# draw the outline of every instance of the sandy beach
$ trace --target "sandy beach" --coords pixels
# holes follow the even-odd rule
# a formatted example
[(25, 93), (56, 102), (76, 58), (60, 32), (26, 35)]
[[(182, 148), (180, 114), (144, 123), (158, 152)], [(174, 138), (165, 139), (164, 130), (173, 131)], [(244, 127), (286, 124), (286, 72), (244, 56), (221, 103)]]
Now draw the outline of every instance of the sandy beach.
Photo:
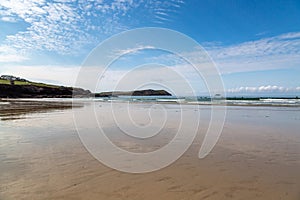
[[(4, 112), (4, 102), (1, 106), (0, 135), (0, 200), (29, 199), (63, 199), (72, 200), (87, 199), (115, 200), (119, 199), (138, 200), (142, 199), (149, 200), (156, 199), (189, 200), (198, 199), (218, 200), (222, 199), (295, 200), (300, 199), (300, 135), (299, 131), (300, 117), (300, 108), (280, 107), (231, 106), (227, 108), (227, 117), (221, 137), (211, 153), (203, 159), (198, 159), (198, 153), (208, 125), (209, 113), (209, 106), (202, 105), (198, 108), (192, 105), (163, 105), (168, 114), (175, 116), (183, 110), (189, 114), (201, 112), (201, 124), (196, 138), (190, 148), (176, 162), (165, 168), (154, 172), (142, 174), (132, 174), (117, 171), (102, 164), (91, 155), (82, 144), (77, 133), (73, 118), (73, 110), (47, 106), (52, 109), (38, 109), (39, 112), (29, 112), (33, 109), (24, 110), (15, 118), (16, 111)], [(106, 128), (115, 144), (132, 152), (149, 151), (162, 147), (173, 135), (172, 129), (177, 129), (172, 117), (166, 124), (167, 128), (160, 136), (165, 139), (156, 138), (140, 144), (123, 136), (109, 120), (100, 115), (109, 109), (108, 103), (98, 101), (99, 114)], [(130, 104), (132, 111), (137, 112), (150, 108), (150, 104)], [(76, 107), (75, 112), (84, 112), (84, 107)], [(116, 103), (121, 110), (125, 109), (123, 103)], [(81, 130), (92, 131), (96, 126), (90, 130), (83, 126)], [(63, 108), (69, 107), (63, 104)]]

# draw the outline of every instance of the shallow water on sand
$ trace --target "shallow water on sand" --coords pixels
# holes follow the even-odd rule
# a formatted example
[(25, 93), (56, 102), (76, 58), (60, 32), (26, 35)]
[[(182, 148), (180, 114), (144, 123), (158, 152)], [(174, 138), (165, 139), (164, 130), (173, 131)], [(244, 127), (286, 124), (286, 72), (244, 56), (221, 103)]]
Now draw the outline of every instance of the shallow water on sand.
[[(280, 107), (228, 107), (226, 119), (221, 137), (211, 153), (204, 159), (198, 159), (198, 152), (209, 124), (210, 114), (209, 106), (169, 104), (135, 103), (114, 103), (114, 115), (111, 115), (111, 105), (107, 102), (96, 102), (93, 117), (87, 110), (91, 105), (90, 101), (83, 107), (72, 109), (57, 110), (44, 112), (24, 113), (19, 117), (0, 121), (0, 199), (137, 199), (267, 199), (300, 199), (300, 108)], [(167, 144), (175, 135), (180, 123), (182, 113), (187, 117), (187, 121), (192, 128), (195, 121), (200, 123), (198, 133), (191, 147), (176, 162), (165, 168), (151, 173), (141, 174), (130, 174), (117, 171), (106, 166), (95, 159), (86, 149), (80, 141), (77, 130), (87, 134), (102, 128), (112, 142), (122, 148), (132, 152), (148, 152), (156, 150)], [(135, 139), (123, 133), (125, 129), (129, 134), (138, 133), (148, 136), (152, 132), (159, 133), (147, 139)], [(80, 113), (82, 123), (75, 124), (73, 117), (74, 112)], [(133, 127), (128, 117), (128, 109), (132, 120), (136, 123)], [(92, 119), (95, 115), (98, 121), (96, 125)], [(115, 124), (115, 120), (119, 120), (119, 124)]]

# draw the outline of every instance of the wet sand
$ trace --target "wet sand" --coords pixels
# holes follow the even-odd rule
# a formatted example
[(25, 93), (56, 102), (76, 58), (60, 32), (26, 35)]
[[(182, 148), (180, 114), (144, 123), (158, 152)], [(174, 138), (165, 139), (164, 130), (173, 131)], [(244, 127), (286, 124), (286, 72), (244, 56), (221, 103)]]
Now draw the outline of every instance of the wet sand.
[(29, 113), (34, 113), (45, 112), (49, 111), (67, 109), (71, 109), (74, 107), (79, 107), (83, 106), (79, 103), (75, 104), (70, 101), (66, 102), (52, 101), (34, 101), (30, 100), (14, 99), (0, 99), (0, 119), (2, 120), (6, 120), (21, 119), (23, 115), (25, 115)]
[[(272, 200), (276, 199), (295, 200), (300, 199), (300, 113), (298, 108), (248, 107), (228, 107), (227, 116), (223, 132), (217, 144), (211, 153), (204, 159), (198, 159), (198, 152), (208, 125), (207, 119), (209, 115), (207, 106), (201, 106), (198, 111), (191, 105), (186, 105), (182, 108), (187, 112), (202, 112), (202, 121), (198, 135), (193, 144), (183, 156), (171, 165), (158, 171), (144, 174), (129, 174), (110, 169), (91, 156), (82, 144), (79, 138), (74, 125), (72, 110), (66, 109), (49, 112), (37, 112), (23, 113), (22, 119), (0, 121), (0, 200), (21, 199), (99, 199), (105, 200), (122, 199), (138, 200), (143, 199), (188, 199), (212, 199), (251, 199)], [(139, 146), (121, 136), (113, 136), (112, 138), (118, 144), (133, 151), (139, 151), (144, 145), (150, 148), (149, 143)], [(178, 105), (167, 105), (166, 110), (171, 113), (175, 113), (179, 111)], [(151, 144), (154, 149), (164, 144), (155, 143), (162, 140), (153, 140)], [(140, 104), (132, 109), (146, 109), (149, 105)], [(107, 127), (112, 133), (118, 132), (112, 127)], [(104, 103), (99, 103), (102, 109), (106, 109)], [(79, 111), (83, 108), (75, 108)]]

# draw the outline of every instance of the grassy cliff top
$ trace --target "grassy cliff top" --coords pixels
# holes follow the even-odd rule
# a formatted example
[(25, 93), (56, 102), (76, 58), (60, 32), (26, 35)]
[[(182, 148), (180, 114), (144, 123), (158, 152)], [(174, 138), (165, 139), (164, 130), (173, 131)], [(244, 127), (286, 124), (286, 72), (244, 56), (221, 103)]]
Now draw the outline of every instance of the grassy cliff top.
[[(20, 81), (16, 80), (15, 82), (14, 80), (14, 85), (31, 85), (39, 87), (45, 87), (54, 88), (58, 88), (61, 86), (47, 84), (43, 83), (40, 83), (28, 81)], [(1, 79), (0, 80), (0, 84), (12, 85), (11, 84), (11, 82), (9, 80)]]

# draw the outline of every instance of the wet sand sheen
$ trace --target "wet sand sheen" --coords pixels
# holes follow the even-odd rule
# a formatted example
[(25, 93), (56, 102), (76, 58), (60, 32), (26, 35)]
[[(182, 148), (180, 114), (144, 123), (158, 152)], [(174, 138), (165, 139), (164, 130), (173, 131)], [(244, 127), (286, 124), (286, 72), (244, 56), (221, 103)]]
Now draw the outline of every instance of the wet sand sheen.
[[(125, 199), (273, 199), (300, 199), (300, 137), (299, 130), (300, 112), (299, 108), (263, 108), (234, 107), (228, 109), (227, 119), (220, 140), (211, 153), (204, 159), (198, 159), (198, 153), (207, 125), (207, 107), (201, 107), (203, 121), (197, 138), (187, 152), (178, 160), (170, 166), (155, 172), (144, 174), (131, 174), (119, 172), (105, 166), (91, 156), (83, 146), (76, 132), (73, 122), (71, 109), (44, 113), (33, 113), (25, 115), (24, 119), (0, 121), (0, 199)], [(175, 105), (167, 105), (167, 111), (176, 113), (179, 108)], [(199, 112), (192, 106), (187, 105), (182, 108), (189, 112)], [(122, 145), (125, 138), (112, 136), (116, 143)], [(146, 109), (149, 105), (137, 105), (134, 109)], [(140, 150), (140, 146), (135, 145), (129, 146), (133, 151)], [(154, 140), (152, 148), (157, 148), (161, 145)], [(145, 144), (149, 149), (152, 145)], [(101, 109), (105, 109), (103, 103)], [(131, 143), (127, 141), (126, 145)]]

